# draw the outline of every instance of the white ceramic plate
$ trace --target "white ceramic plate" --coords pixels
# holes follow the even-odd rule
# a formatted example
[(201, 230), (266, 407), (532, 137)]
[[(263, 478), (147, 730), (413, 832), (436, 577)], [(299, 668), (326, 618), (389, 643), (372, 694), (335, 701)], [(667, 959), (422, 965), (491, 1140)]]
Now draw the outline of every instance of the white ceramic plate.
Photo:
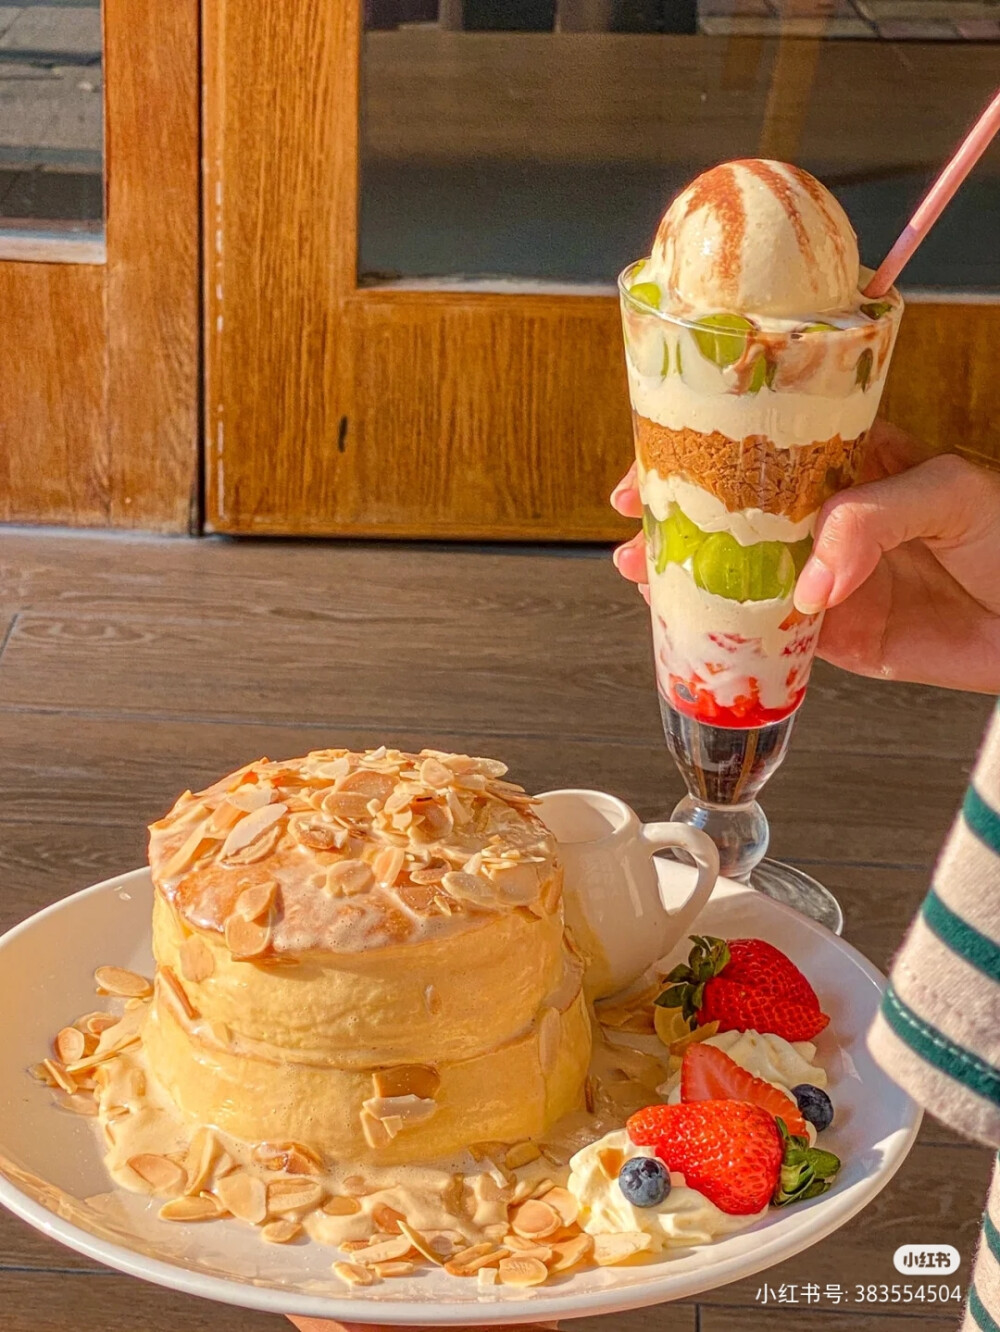
[[(584, 1271), (539, 1288), (480, 1290), (475, 1281), (452, 1278), (436, 1269), (351, 1292), (331, 1275), (332, 1251), (311, 1243), (270, 1247), (239, 1221), (191, 1225), (161, 1222), (150, 1200), (117, 1189), (101, 1210), (84, 1201), (109, 1189), (93, 1122), (53, 1108), (51, 1093), (24, 1072), (46, 1054), (51, 1036), (66, 1022), (95, 1007), (93, 970), (109, 961), (151, 974), (150, 938), (151, 882), (142, 869), (89, 888), (35, 915), (0, 939), (0, 1163), (0, 1203), (45, 1234), (92, 1258), (131, 1275), (202, 1297), (276, 1313), (395, 1324), (442, 1325), (552, 1320), (607, 1313), (683, 1298), (759, 1272), (811, 1246), (847, 1222), (883, 1189), (909, 1152), (919, 1124), (918, 1108), (872, 1063), (863, 1036), (877, 1006), (884, 978), (851, 946), (792, 911), (736, 883), (722, 880), (697, 925), (700, 931), (729, 936), (759, 935), (785, 950), (810, 977), (832, 1019), (819, 1041), (820, 1056), (830, 1075), (837, 1120), (823, 1141), (845, 1161), (834, 1190), (822, 1197), (770, 1215), (751, 1229), (706, 1246), (686, 1249), (645, 1265)], [(686, 874), (682, 866), (657, 862), (662, 875)]]

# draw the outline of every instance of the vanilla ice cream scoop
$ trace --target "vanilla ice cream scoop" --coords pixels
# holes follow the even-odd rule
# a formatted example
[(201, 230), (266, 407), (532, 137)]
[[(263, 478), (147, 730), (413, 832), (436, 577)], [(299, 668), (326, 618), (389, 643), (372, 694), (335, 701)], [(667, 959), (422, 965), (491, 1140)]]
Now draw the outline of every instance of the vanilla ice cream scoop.
[(666, 308), (687, 307), (696, 314), (719, 312), (782, 317), (798, 317), (848, 309), (857, 301), (859, 259), (856, 235), (843, 208), (821, 182), (799, 167), (762, 159), (747, 159), (722, 164), (698, 176), (670, 205), (659, 225), (649, 262), (641, 277), (660, 286)]

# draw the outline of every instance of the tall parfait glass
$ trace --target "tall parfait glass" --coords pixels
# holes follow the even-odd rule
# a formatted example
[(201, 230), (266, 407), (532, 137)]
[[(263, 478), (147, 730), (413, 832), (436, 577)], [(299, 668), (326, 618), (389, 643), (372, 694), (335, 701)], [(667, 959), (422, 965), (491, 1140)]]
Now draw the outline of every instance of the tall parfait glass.
[(643, 278), (644, 260), (625, 268), (619, 285), (649, 583), (657, 687), (666, 741), (688, 790), (671, 817), (706, 830), (719, 847), (723, 874), (747, 882), (839, 931), (844, 920), (834, 897), (816, 881), (792, 867), (766, 859), (769, 825), (756, 797), (785, 757), (796, 713), (804, 698), (823, 616), (798, 613), (793, 604), (794, 585), (808, 555), (819, 509), (828, 497), (856, 482), (863, 464), (866, 438), (875, 418), (903, 306), (896, 292), (840, 315), (800, 322), (721, 313), (688, 319), (660, 309), (660, 288)]

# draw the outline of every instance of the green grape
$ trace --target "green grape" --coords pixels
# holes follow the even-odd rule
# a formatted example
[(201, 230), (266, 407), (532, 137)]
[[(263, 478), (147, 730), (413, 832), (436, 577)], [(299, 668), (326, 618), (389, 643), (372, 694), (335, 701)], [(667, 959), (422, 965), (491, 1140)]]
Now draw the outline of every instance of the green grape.
[(679, 340), (676, 349), (676, 361), (677, 373), (682, 376), (683, 372), (681, 354), (681, 344)]
[(703, 356), (723, 369), (739, 360), (745, 349), (748, 333), (754, 329), (754, 323), (740, 315), (723, 313), (702, 317), (692, 331), (693, 337)]
[(665, 379), (670, 373), (671, 368), (670, 345), (668, 341), (664, 338), (663, 351), (663, 357), (661, 367), (661, 377)]
[(643, 505), (642, 528), (646, 543), (648, 555), (656, 563), (659, 557), (660, 535), (660, 526), (654, 515), (647, 505)]
[(855, 375), (855, 382), (864, 391), (869, 387), (873, 366), (874, 357), (871, 348), (866, 348), (861, 354), (858, 360)]
[(804, 334), (809, 333), (818, 332), (837, 331), (835, 326), (831, 324), (823, 322), (815, 322), (805, 326), (797, 332)]
[(706, 591), (739, 602), (768, 600), (787, 597), (793, 588), (796, 576), (794, 560), (789, 547), (779, 542), (763, 542), (747, 547), (741, 546), (731, 534), (719, 532), (709, 535), (694, 554), (693, 571), (696, 583)]
[(813, 538), (809, 536), (799, 541), (789, 544), (788, 548), (793, 560), (796, 579), (801, 572), (811, 551), (813, 543)]
[(861, 305), (862, 312), (871, 319), (876, 320), (888, 313), (893, 309), (892, 303), (885, 300)]
[(638, 302), (658, 310), (660, 305), (661, 295), (659, 286), (653, 282), (639, 282), (629, 288), (629, 294)]
[(771, 363), (762, 355), (754, 363), (753, 368), (747, 388), (747, 393), (754, 394), (759, 392), (765, 385), (770, 388), (773, 382), (777, 366)]
[(675, 504), (667, 518), (661, 525), (661, 550), (656, 566), (658, 572), (662, 573), (668, 563), (682, 563), (695, 553), (706, 537), (704, 532), (694, 523)]

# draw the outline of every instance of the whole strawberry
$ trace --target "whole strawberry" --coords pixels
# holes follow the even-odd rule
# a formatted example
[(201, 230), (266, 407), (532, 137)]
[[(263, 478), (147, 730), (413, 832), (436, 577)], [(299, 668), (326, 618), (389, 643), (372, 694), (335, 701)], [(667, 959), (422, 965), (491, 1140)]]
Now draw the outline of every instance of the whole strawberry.
[(710, 936), (693, 936), (688, 963), (676, 966), (666, 978), (667, 987), (655, 1002), (662, 1007), (680, 1007), (693, 1025), (719, 1021), (719, 1030), (752, 1030), (777, 1034), (789, 1041), (812, 1040), (829, 1022), (812, 987), (799, 969), (775, 946), (761, 939), (735, 939), (727, 941)]
[(627, 1125), (629, 1136), (636, 1145), (652, 1146), (669, 1170), (683, 1172), (687, 1185), (703, 1194), (721, 1210), (732, 1215), (749, 1215), (760, 1211), (770, 1203), (779, 1183), (784, 1147), (774, 1116), (760, 1106), (731, 1099), (649, 1107), (632, 1116)]

